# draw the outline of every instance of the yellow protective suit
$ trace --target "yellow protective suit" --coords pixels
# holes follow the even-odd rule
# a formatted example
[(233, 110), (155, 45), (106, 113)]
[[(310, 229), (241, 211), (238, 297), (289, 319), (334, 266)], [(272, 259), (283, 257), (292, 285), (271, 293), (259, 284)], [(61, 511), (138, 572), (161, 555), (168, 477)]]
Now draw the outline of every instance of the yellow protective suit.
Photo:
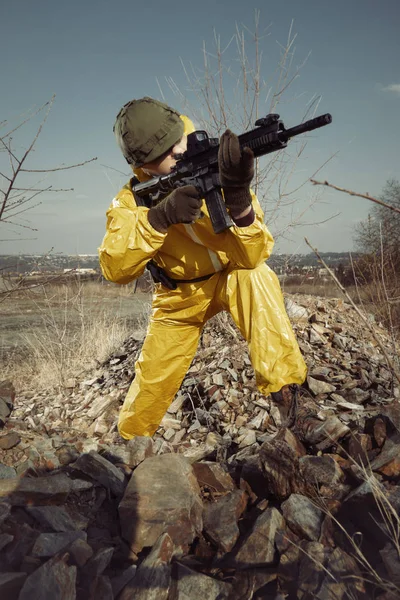
[[(214, 233), (205, 203), (201, 206), (205, 216), (191, 225), (179, 224), (171, 226), (166, 234), (154, 230), (147, 218), (148, 208), (136, 206), (129, 182), (114, 199), (107, 213), (107, 231), (99, 250), (100, 262), (103, 274), (110, 281), (125, 284), (140, 276), (144, 271), (148, 261), (152, 259), (174, 279), (194, 279), (213, 273), (209, 279), (200, 282), (179, 284), (177, 290), (170, 290), (157, 283), (153, 297), (152, 312), (146, 338), (135, 368), (135, 378), (129, 390), (120, 413), (118, 427), (121, 436), (127, 440), (135, 436), (153, 436), (180, 386), (195, 354), (202, 329), (207, 320), (222, 310), (229, 311), (249, 346), (250, 356), (260, 391), (265, 394), (280, 390), (283, 385), (293, 383), (302, 384), (306, 376), (306, 368), (285, 310), (279, 282), (275, 274), (265, 263), (273, 248), (273, 239), (264, 222), (261, 207), (253, 193), (253, 207), (257, 216), (252, 224), (242, 228), (235, 226), (220, 234)], [(188, 119), (184, 119), (187, 134), (194, 129)], [(134, 171), (141, 181), (147, 177), (139, 170)]]

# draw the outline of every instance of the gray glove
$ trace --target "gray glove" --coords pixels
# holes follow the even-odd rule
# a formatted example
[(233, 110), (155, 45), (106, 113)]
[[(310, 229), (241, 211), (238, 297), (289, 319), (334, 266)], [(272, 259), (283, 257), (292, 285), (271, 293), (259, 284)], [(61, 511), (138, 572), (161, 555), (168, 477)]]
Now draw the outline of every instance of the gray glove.
[(241, 152), (238, 136), (227, 129), (220, 139), (220, 143), (218, 155), (218, 160), (220, 179), (224, 193), (225, 203), (233, 216), (237, 216), (249, 206), (250, 206), (252, 201), (249, 187), (254, 175), (254, 154), (250, 148), (245, 148)]
[(198, 192), (195, 187), (191, 185), (187, 185), (175, 190), (155, 206), (150, 209), (148, 213), (148, 219), (153, 228), (162, 233), (166, 232), (169, 226), (179, 223), (192, 223), (200, 217), (201, 211), (202, 201)]

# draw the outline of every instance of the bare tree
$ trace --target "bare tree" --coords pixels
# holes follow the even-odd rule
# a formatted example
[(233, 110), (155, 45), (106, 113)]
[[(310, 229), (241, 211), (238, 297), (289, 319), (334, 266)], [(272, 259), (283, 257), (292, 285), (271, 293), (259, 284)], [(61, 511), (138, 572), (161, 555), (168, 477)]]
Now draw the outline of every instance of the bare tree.
[[(168, 102), (162, 83), (166, 85), (183, 112), (191, 116), (197, 127), (204, 129), (211, 135), (219, 136), (228, 127), (237, 133), (253, 128), (256, 120), (268, 113), (276, 112), (281, 104), (300, 101), (300, 97), (292, 91), (294, 81), (298, 79), (307, 61), (308, 56), (295, 66), (296, 46), (296, 36), (291, 23), (285, 44), (279, 45), (280, 53), (278, 64), (272, 65), (265, 61), (266, 41), (271, 34), (270, 28), (261, 28), (260, 11), (256, 11), (253, 31), (245, 26), (238, 27), (225, 45), (218, 34), (214, 31), (214, 46), (211, 50), (203, 43), (202, 64), (200, 68), (181, 60), (186, 82), (186, 87), (179, 86), (173, 78), (167, 76), (164, 81), (157, 80), (162, 100)], [(298, 176), (299, 167), (307, 142), (307, 136), (301, 136), (290, 143), (288, 149), (258, 159), (253, 186), (265, 213), (266, 221), (274, 226), (274, 237), (285, 236), (296, 226), (307, 224), (305, 219), (307, 211), (318, 201), (319, 192), (308, 199), (307, 206), (298, 202), (302, 189), (306, 190), (307, 177)], [(313, 95), (307, 101), (301, 98), (304, 107), (302, 121), (312, 118), (318, 109), (321, 97)], [(331, 155), (315, 172), (314, 177), (332, 157)]]
[[(47, 193), (55, 193), (73, 191), (73, 189), (64, 189), (54, 188), (51, 183), (45, 184), (51, 174), (60, 171), (81, 167), (95, 160), (95, 158), (71, 165), (37, 169), (29, 168), (29, 161), (32, 157), (36, 144), (49, 115), (55, 99), (55, 96), (35, 111), (21, 117), (18, 123), (13, 126), (6, 120), (0, 123), (0, 182), (0, 223), (1, 227), (0, 242), (29, 239), (22, 236), (28, 232), (38, 231), (26, 219), (26, 213), (41, 204), (40, 195)], [(0, 277), (3, 281), (3, 288), (0, 292), (4, 297), (26, 283), (23, 277), (11, 282), (5, 269), (0, 273)], [(37, 116), (41, 119), (39, 125), (28, 143), (24, 142), (18, 145), (15, 140), (16, 133), (20, 134)]]

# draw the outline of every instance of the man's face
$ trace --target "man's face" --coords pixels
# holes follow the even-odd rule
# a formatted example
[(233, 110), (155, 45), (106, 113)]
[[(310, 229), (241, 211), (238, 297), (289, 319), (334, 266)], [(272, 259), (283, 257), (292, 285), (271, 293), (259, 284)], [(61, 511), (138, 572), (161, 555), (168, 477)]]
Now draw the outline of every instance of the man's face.
[(166, 175), (170, 173), (172, 169), (176, 164), (178, 155), (183, 154), (187, 148), (187, 137), (185, 134), (179, 142), (153, 162), (143, 165), (142, 169), (147, 175), (155, 176)]

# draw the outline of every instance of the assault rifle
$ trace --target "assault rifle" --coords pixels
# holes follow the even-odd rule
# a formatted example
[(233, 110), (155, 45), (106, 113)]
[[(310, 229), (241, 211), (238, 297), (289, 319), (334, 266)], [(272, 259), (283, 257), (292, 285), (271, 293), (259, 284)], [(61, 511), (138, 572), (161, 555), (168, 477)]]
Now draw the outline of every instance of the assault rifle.
[[(194, 185), (199, 191), (205, 200), (215, 234), (220, 233), (233, 225), (222, 197), (218, 166), (218, 157), (219, 139), (209, 137), (205, 131), (199, 130), (188, 135), (186, 152), (182, 154), (170, 174), (161, 176), (142, 183), (137, 183), (136, 179), (131, 180), (132, 190), (138, 204), (150, 207), (170, 193), (174, 189), (187, 185)], [(312, 119), (286, 130), (278, 114), (271, 114), (257, 120), (254, 129), (238, 136), (241, 149), (247, 147), (251, 148), (256, 158), (285, 148), (289, 140), (298, 135), (324, 126), (332, 122), (332, 116), (328, 113)]]

